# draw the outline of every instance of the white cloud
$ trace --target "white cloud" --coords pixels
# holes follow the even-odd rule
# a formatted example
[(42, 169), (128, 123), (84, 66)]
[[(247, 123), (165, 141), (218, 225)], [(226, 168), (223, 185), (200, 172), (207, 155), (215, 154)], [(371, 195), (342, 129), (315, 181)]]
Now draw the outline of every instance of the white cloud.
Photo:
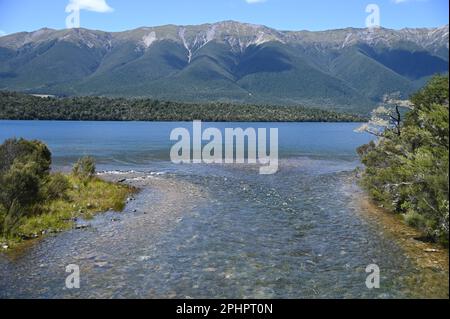
[(253, 4), (266, 2), (268, 0), (244, 0), (249, 4)]
[(5, 31), (1, 30), (0, 31), (0, 37), (7, 35), (7, 33)]
[(108, 12), (112, 12), (114, 9), (109, 6), (106, 2), (106, 0), (70, 0), (70, 1), (66, 8), (66, 11), (71, 11), (72, 8), (76, 8), (80, 10), (84, 10), (102, 13)]

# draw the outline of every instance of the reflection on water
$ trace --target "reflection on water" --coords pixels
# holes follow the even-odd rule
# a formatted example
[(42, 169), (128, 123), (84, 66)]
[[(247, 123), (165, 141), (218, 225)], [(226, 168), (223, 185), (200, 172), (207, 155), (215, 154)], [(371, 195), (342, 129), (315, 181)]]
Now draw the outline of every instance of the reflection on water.
[[(56, 160), (56, 169), (67, 167), (79, 155), (86, 153), (96, 155), (102, 170), (115, 171), (102, 174), (105, 179), (124, 180), (143, 189), (122, 213), (106, 213), (93, 220), (89, 229), (69, 231), (43, 240), (16, 256), (0, 256), (0, 297), (23, 297), (204, 298), (366, 298), (443, 297), (449, 293), (439, 287), (439, 282), (448, 281), (448, 271), (433, 269), (433, 276), (425, 275), (392, 237), (386, 235), (381, 228), (364, 217), (355, 197), (353, 170), (358, 164), (354, 148), (367, 141), (367, 137), (352, 133), (355, 124), (261, 124), (267, 127), (280, 126), (281, 156), (279, 174), (261, 177), (256, 166), (240, 165), (172, 165), (166, 158), (170, 146), (166, 134), (179, 123), (99, 123), (60, 123), (0, 122), (0, 127), (7, 129), (0, 133), (0, 139), (6, 138), (11, 127), (27, 137), (41, 138), (50, 144)], [(79, 264), (81, 269), (81, 290), (68, 290), (64, 288), (67, 264)], [(365, 287), (366, 265), (377, 263), (381, 270), (381, 289), (371, 291)], [(436, 283), (436, 288), (423, 292), (418, 284), (425, 280)], [(72, 139), (68, 136), (78, 130), (79, 134)]]

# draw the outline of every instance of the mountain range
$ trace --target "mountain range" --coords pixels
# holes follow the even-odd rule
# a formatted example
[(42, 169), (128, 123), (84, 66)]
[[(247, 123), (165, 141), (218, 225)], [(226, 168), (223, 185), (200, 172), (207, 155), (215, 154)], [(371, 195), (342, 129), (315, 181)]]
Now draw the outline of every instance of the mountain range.
[(387, 94), (398, 92), (404, 99), (419, 88), (435, 73), (449, 73), (449, 26), (395, 30), (381, 28), (372, 30), (352, 28), (316, 32), (306, 31), (281, 31), (264, 26), (228, 21), (218, 23), (190, 26), (169, 25), (157, 27), (145, 27), (123, 32), (107, 32), (84, 29), (55, 30), (46, 28), (31, 32), (23, 32), (0, 37), (0, 90), (19, 91), (28, 93), (73, 96), (150, 97), (155, 99), (194, 102), (218, 101), (259, 104), (300, 105), (367, 114)]

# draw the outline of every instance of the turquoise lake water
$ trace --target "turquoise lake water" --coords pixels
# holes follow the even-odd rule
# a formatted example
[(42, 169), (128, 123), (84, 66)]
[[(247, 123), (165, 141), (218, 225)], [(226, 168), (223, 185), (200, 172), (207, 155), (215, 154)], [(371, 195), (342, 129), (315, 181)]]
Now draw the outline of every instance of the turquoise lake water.
[[(371, 140), (368, 135), (353, 133), (358, 123), (204, 123), (204, 127), (279, 128), (280, 166), (277, 174), (265, 176), (257, 174), (259, 166), (249, 165), (189, 164), (177, 165), (170, 162), (169, 154), (172, 143), (169, 139), (171, 129), (178, 127), (191, 128), (192, 123), (104, 122), (14, 121), (0, 121), (0, 142), (13, 136), (42, 140), (48, 144), (53, 154), (53, 169), (67, 171), (80, 156), (89, 155), (96, 157), (98, 170), (109, 179), (123, 178), (142, 190), (122, 213), (109, 212), (89, 221), (91, 227), (84, 230), (73, 230), (47, 237), (13, 258), (0, 254), (0, 297), (47, 298), (68, 297), (134, 298), (395, 298), (420, 296), (420, 287), (411, 286), (411, 277), (421, 280), (419, 271), (393, 240), (385, 236), (379, 228), (364, 219), (354, 198), (360, 190), (355, 184), (355, 168), (360, 165), (355, 149)], [(64, 289), (67, 264), (78, 264), (81, 270), (81, 288), (73, 290)], [(365, 285), (367, 265), (376, 263), (381, 268), (381, 289), (369, 290)]]

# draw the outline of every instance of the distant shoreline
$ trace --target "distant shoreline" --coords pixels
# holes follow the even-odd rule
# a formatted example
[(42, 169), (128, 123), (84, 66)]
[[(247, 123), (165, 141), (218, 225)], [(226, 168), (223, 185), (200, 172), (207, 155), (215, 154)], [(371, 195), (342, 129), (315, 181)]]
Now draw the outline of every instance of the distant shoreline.
[[(29, 122), (86, 122), (123, 123), (190, 123), (194, 120), (80, 120), (48, 119), (6, 119), (0, 118), (0, 121)], [(344, 124), (346, 123), (350, 124), (353, 123), (357, 124), (366, 122), (362, 121), (270, 121), (272, 120), (264, 121), (256, 121), (246, 120), (238, 121), (240, 120), (230, 121), (220, 121), (198, 120), (204, 123), (282, 123), (287, 123), (285, 124), (294, 123), (321, 123), (325, 124), (340, 123)]]
[(207, 122), (284, 122), (292, 123), (301, 122), (363, 122), (367, 120), (367, 116), (363, 115), (344, 113), (317, 108), (310, 108), (298, 105), (288, 106), (241, 104), (235, 104), (224, 102), (198, 103), (175, 102), (146, 99), (136, 99), (93, 97), (74, 97), (68, 98), (38, 97), (21, 93), (0, 91), (0, 120), (33, 120), (84, 121), (100, 121), (175, 122), (190, 122), (196, 120)]

